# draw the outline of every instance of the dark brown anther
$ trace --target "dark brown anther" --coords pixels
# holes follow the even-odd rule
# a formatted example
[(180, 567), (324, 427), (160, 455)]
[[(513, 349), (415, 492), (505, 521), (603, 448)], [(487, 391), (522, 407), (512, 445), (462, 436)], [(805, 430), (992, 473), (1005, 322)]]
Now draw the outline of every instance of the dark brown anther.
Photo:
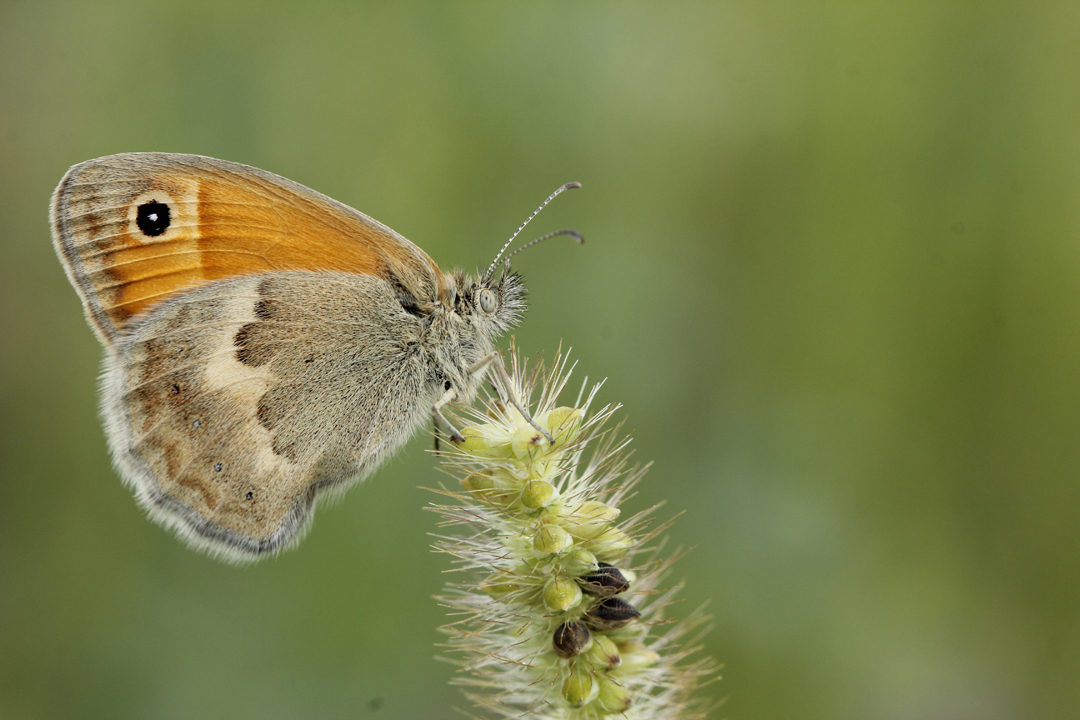
[(584, 593), (600, 597), (610, 597), (626, 591), (629, 587), (629, 582), (618, 568), (606, 563), (600, 562), (598, 569), (576, 579)]
[(606, 631), (621, 628), (642, 615), (634, 606), (618, 597), (610, 597), (601, 600), (594, 605), (583, 618), (586, 625), (590, 628), (597, 631)]
[(563, 622), (555, 631), (553, 637), (553, 646), (556, 654), (563, 658), (569, 658), (579, 655), (589, 648), (591, 644), (591, 637), (588, 629), (581, 622)]

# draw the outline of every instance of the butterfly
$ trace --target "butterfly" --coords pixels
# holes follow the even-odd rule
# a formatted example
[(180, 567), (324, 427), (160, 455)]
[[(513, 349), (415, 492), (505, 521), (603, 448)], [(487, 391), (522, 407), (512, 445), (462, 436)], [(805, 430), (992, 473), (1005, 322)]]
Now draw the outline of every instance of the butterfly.
[(572, 230), (556, 230), (504, 255), (516, 236), (550, 200), (578, 183), (562, 185), (521, 225), (482, 275), (442, 271), (423, 250), (380, 222), (293, 181), (253, 167), (197, 155), (161, 153), (127, 153), (93, 159), (71, 167), (52, 195), (50, 218), (55, 249), (105, 351), (100, 408), (114, 464), (150, 516), (198, 548), (229, 560), (252, 560), (295, 544), (306, 533), (319, 497), (340, 493), (371, 472), (433, 415), (457, 440), (461, 436), (441, 411), (448, 401), (471, 399), (491, 366), (501, 368), (494, 342), (518, 322), (526, 306), (523, 279), (510, 269), (510, 256), (557, 234), (582, 237)]

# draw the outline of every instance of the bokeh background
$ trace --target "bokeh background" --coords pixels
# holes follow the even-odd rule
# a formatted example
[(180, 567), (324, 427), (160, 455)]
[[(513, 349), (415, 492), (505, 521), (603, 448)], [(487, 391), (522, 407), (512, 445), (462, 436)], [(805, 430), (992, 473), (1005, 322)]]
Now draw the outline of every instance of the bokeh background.
[(111, 469), (95, 408), (100, 351), (50, 246), (46, 201), (69, 164), (130, 149), (195, 152), (248, 163), (288, 176), (362, 209), (413, 239), (443, 265), (480, 266), (554, 185), (576, 178), (586, 187), (557, 201), (532, 229), (577, 228), (589, 237), (582, 249), (562, 239), (519, 257), (534, 303), (517, 337), (529, 354), (572, 344), (581, 374), (609, 379), (601, 398), (623, 403), (640, 459), (655, 461), (634, 506), (662, 501), (681, 516), (671, 540), (695, 550), (679, 564), (687, 610), (707, 600), (716, 619), (706, 649), (725, 665), (723, 681), (708, 688), (728, 718), (1062, 718), (1080, 708), (1080, 301), (1080, 6), (1072, 2), (667, 3), (67, 2), (4, 0), (0, 23), (0, 717), (456, 718), (452, 667), (435, 660), (445, 559), (430, 552), (429, 486), (440, 478), (420, 436), (376, 476), (320, 515), (302, 547), (254, 567), (228, 567), (188, 550), (143, 517)]

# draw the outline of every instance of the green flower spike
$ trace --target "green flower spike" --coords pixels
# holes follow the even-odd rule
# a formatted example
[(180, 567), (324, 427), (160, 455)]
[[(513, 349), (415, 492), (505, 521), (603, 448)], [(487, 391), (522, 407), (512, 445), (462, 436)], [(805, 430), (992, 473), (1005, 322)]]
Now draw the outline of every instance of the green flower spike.
[[(460, 580), (449, 584), (438, 600), (461, 619), (442, 628), (449, 637), (446, 647), (459, 667), (458, 683), (484, 717), (589, 720), (604, 718), (704, 718), (710, 707), (693, 696), (694, 691), (717, 676), (717, 664), (700, 654), (699, 642), (709, 620), (700, 610), (677, 622), (666, 614), (681, 586), (662, 587), (664, 579), (680, 552), (666, 552), (663, 542), (653, 542), (668, 524), (649, 529), (648, 520), (655, 508), (624, 519), (619, 507), (645, 472), (627, 461), (629, 440), (607, 425), (618, 406), (591, 407), (600, 386), (583, 387), (572, 408), (555, 405), (573, 370), (561, 352), (547, 370), (541, 364), (530, 370), (512, 348), (508, 387), (497, 379), (482, 408), (459, 408), (454, 421), (465, 439), (440, 451), (444, 469), (458, 480), (461, 489), (442, 487), (437, 490), (448, 502), (431, 505), (448, 526), (466, 526), (465, 533), (437, 535), (436, 549), (453, 556)], [(505, 400), (509, 395), (523, 402), (538, 425), (554, 438), (553, 445)]]

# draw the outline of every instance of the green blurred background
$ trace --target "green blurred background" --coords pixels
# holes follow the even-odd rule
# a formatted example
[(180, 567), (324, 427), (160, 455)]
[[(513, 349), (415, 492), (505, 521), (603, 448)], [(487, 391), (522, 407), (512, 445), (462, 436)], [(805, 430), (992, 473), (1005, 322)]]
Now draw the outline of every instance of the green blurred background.
[(376, 3), (70, 2), (6, 0), (0, 6), (0, 244), (0, 718), (376, 717), (451, 718), (462, 703), (434, 649), (444, 612), (433, 601), (448, 561), (429, 552), (428, 487), (440, 479), (422, 436), (343, 502), (323, 511), (302, 547), (254, 567), (231, 568), (188, 550), (143, 517), (111, 468), (95, 408), (100, 351), (50, 246), (46, 201), (69, 164), (131, 149), (195, 152), (256, 165), (295, 179), (372, 214), (420, 244), (443, 266), (479, 266), (557, 183), (580, 179), (586, 188), (558, 200), (531, 232), (571, 226), (588, 235), (583, 249), (561, 239), (520, 257), (533, 305), (517, 338), (529, 354), (572, 344), (582, 374), (610, 378), (601, 399), (622, 402), (640, 459), (656, 461), (634, 503), (687, 511), (671, 532), (674, 543), (695, 548), (677, 570), (687, 581), (685, 610), (708, 600), (716, 619), (707, 650), (727, 667), (708, 693), (726, 701), (717, 718), (1075, 718), (1080, 679), (1080, 437), (1080, 10), (1075, 2)]

